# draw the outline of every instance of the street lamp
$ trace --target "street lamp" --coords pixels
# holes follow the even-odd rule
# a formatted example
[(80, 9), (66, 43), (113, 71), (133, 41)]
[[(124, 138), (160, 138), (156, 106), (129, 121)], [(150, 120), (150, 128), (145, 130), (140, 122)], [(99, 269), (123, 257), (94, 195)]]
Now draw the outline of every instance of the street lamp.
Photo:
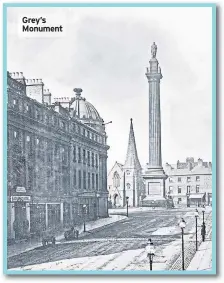
[(182, 237), (182, 270), (185, 270), (184, 261), (184, 228), (186, 227), (186, 223), (184, 219), (182, 218), (181, 222), (179, 224), (180, 229), (181, 227)]
[(85, 221), (86, 209), (87, 206), (84, 204), (83, 203), (83, 208), (84, 218), (83, 216), (84, 220), (84, 227), (83, 232), (86, 232), (86, 225)]
[(199, 216), (198, 210), (196, 208), (195, 212), (195, 216), (196, 226), (196, 252), (198, 250), (198, 246), (197, 235), (197, 219)]
[(205, 224), (204, 219), (205, 210), (205, 206), (203, 205), (202, 209), (203, 217), (203, 226)]
[(150, 271), (152, 271), (152, 268), (153, 258), (155, 254), (155, 249), (151, 239), (149, 239), (149, 243), (146, 247), (147, 256), (149, 257), (150, 267)]
[(126, 197), (126, 201), (127, 209), (127, 218), (128, 216), (128, 205), (129, 197)]

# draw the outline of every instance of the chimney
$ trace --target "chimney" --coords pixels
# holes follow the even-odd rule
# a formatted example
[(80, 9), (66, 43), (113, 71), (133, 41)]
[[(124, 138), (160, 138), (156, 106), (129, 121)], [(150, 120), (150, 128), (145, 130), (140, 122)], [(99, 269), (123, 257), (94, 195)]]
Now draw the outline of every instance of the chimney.
[(199, 158), (198, 161), (198, 166), (202, 167), (203, 165), (203, 160)]
[(25, 84), (26, 79), (25, 78), (23, 74), (23, 72), (8, 72), (8, 73), (12, 79), (13, 79), (23, 84)]
[(26, 79), (26, 92), (27, 96), (28, 96), (33, 99), (39, 102), (40, 103), (44, 103), (44, 95), (43, 91), (44, 83), (43, 84), (42, 79)]
[(43, 94), (43, 103), (46, 105), (51, 105), (51, 96), (52, 96), (49, 90), (50, 89), (44, 89)]

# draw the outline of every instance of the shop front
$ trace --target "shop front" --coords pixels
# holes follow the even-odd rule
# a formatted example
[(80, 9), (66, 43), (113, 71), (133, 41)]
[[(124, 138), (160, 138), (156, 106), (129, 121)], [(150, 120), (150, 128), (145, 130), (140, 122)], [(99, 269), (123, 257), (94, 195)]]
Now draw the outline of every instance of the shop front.
[(24, 239), (28, 237), (30, 232), (30, 207), (29, 203), (30, 199), (30, 196), (11, 196), (10, 202), (8, 204), (8, 222), (8, 238), (11, 239), (19, 240)]
[(45, 204), (32, 204), (30, 210), (30, 232), (32, 235), (36, 235), (41, 234), (41, 232), (46, 230), (46, 213)]
[(212, 206), (212, 193), (208, 193), (207, 196), (207, 204), (208, 206)]
[(206, 202), (206, 194), (204, 193), (197, 193), (193, 194), (190, 194), (189, 199), (189, 206), (192, 206), (199, 207), (205, 204)]
[(70, 227), (72, 224), (72, 207), (70, 203), (66, 202), (64, 202), (63, 207), (63, 226), (66, 227)]
[[(79, 209), (78, 213), (81, 217), (83, 220), (85, 216), (86, 221), (95, 220), (99, 217), (99, 199), (96, 193), (84, 193), (79, 195)], [(82, 208), (85, 207), (85, 210)]]

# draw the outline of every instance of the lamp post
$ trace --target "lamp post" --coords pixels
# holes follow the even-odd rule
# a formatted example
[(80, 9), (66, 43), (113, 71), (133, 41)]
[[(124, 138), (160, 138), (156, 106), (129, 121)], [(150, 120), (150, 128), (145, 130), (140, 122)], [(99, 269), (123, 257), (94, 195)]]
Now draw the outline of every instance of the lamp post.
[(84, 204), (83, 203), (83, 208), (84, 218), (83, 216), (84, 220), (84, 227), (83, 232), (86, 232), (86, 225), (85, 221), (86, 209), (87, 206)]
[(197, 235), (197, 219), (199, 215), (197, 208), (195, 211), (195, 215), (196, 227), (196, 252), (198, 250), (198, 246)]
[(185, 270), (184, 257), (184, 228), (186, 227), (186, 223), (184, 219), (182, 218), (181, 222), (179, 224), (180, 229), (181, 227), (182, 237), (182, 270)]
[(203, 226), (205, 224), (204, 217), (205, 212), (205, 208), (204, 204), (202, 208), (203, 218)]
[(129, 197), (126, 197), (126, 201), (127, 211), (127, 218), (128, 216), (128, 205)]
[(155, 254), (155, 249), (151, 239), (149, 239), (149, 242), (147, 246), (146, 247), (147, 256), (149, 257), (150, 269), (151, 272), (152, 270), (153, 258)]

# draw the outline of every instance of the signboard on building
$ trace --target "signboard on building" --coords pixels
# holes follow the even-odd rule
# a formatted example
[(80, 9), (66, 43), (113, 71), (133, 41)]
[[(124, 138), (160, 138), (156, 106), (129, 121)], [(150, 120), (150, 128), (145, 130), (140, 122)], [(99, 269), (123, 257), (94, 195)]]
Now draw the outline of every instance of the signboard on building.
[(25, 187), (16, 187), (16, 192), (19, 193), (26, 193), (26, 191)]
[(11, 196), (11, 201), (14, 202), (30, 202), (31, 201), (31, 197), (29, 196)]

